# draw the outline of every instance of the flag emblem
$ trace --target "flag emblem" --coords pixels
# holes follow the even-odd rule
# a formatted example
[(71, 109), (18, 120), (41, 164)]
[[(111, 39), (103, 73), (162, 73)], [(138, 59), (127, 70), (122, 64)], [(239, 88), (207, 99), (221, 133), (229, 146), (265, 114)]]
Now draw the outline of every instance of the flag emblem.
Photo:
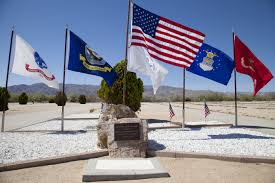
[(203, 59), (203, 60), (204, 61), (199, 64), (201, 69), (203, 69), (205, 71), (209, 71), (213, 70), (213, 66), (212, 66), (214, 62), (213, 57), (217, 56), (215, 53), (207, 51), (206, 49), (205, 51), (206, 55)]
[(106, 63), (101, 56), (100, 56), (91, 48), (87, 45), (85, 47), (85, 53), (87, 61), (92, 65), (104, 65)]
[(43, 69), (47, 69), (47, 66), (43, 59), (39, 56), (39, 55), (35, 50), (34, 55), (35, 61), (40, 68)]

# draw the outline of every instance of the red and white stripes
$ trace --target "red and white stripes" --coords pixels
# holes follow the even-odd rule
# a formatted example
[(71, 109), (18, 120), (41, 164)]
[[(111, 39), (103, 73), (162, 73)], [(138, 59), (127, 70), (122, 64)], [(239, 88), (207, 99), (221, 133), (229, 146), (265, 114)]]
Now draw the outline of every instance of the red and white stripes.
[(160, 61), (166, 62), (166, 63), (185, 68), (188, 68), (192, 63), (197, 54), (198, 51), (204, 40), (205, 35), (202, 33), (162, 17), (161, 17), (158, 23), (156, 30), (155, 36), (153, 37), (147, 34), (145, 34), (139, 26), (132, 25), (131, 46), (140, 46), (146, 48), (150, 56)]

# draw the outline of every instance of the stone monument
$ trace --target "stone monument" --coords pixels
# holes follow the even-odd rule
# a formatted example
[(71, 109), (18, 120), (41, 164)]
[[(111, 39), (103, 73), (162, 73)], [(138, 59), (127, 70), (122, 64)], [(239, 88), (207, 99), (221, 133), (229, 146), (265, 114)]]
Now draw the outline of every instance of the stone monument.
[(112, 104), (103, 104), (102, 111), (99, 119), (99, 123), (97, 127), (98, 133), (98, 143), (97, 143), (100, 148), (108, 148), (109, 156), (115, 158), (121, 158), (146, 157), (147, 143), (148, 139), (147, 130), (147, 121), (137, 118), (136, 114), (127, 106), (119, 104), (118, 105)]

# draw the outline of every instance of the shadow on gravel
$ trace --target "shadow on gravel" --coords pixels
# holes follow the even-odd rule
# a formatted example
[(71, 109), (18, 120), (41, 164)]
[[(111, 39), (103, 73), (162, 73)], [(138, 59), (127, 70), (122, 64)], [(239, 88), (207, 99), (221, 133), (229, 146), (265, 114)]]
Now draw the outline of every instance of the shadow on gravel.
[(76, 130), (74, 131), (62, 131), (64, 132), (60, 131), (57, 131), (49, 133), (50, 134), (55, 134), (60, 135), (58, 134), (63, 135), (61, 134), (68, 135), (66, 134), (75, 135), (84, 133), (88, 133), (87, 132), (86, 130)]
[(150, 149), (155, 150), (164, 150), (166, 147), (162, 144), (161, 144), (154, 140), (148, 140), (148, 147), (149, 145)]
[(259, 136), (255, 135), (245, 134), (235, 133), (231, 133), (231, 134), (215, 135), (207, 135), (212, 139), (222, 139), (220, 140), (227, 139), (275, 139), (274, 137)]
[(230, 128), (245, 128), (258, 129), (274, 129), (275, 131), (275, 128), (270, 127), (258, 126), (243, 125), (238, 125), (237, 127), (233, 126)]
[(154, 123), (167, 123), (171, 121), (157, 119), (146, 119), (148, 124), (151, 123), (151, 124)]

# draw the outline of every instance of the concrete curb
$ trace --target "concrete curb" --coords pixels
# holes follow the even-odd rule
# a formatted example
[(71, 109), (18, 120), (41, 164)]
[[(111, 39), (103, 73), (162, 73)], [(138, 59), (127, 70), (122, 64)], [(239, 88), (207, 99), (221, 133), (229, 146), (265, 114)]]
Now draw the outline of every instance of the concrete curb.
[(213, 159), (218, 160), (235, 162), (250, 163), (262, 163), (275, 164), (275, 158), (273, 157), (253, 156), (238, 156), (234, 155), (216, 154), (211, 154), (197, 153), (179, 152), (161, 151), (157, 151), (149, 150), (148, 152), (147, 150), (147, 154), (150, 158), (150, 156), (155, 157), (155, 156), (160, 157), (183, 158), (196, 158)]
[(176, 125), (178, 126), (169, 126), (155, 127), (148, 127), (149, 130), (153, 130), (162, 129), (172, 129), (177, 128), (181, 128), (183, 127)]
[(14, 170), (26, 168), (41, 166), (50, 165), (55, 164), (68, 162), (73, 161), (90, 159), (91, 158), (95, 158), (109, 155), (107, 150), (101, 150), (99, 151), (90, 152), (86, 153), (74, 154), (61, 156), (49, 158), (45, 158), (39, 159), (30, 160), (22, 161), (14, 163), (11, 163), (0, 165), (0, 172)]

